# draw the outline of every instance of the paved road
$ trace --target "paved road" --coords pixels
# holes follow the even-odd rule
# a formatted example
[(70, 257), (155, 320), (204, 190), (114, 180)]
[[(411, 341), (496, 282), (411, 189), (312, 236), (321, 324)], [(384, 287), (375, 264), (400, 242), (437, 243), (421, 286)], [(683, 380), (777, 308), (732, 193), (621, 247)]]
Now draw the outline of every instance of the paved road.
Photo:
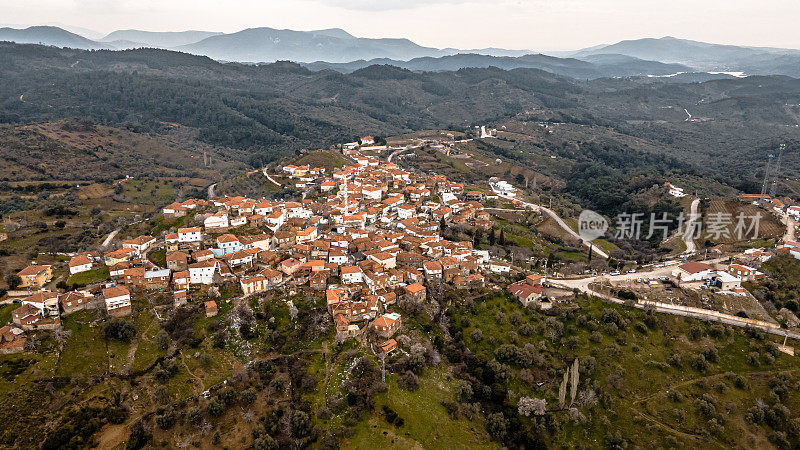
[(795, 229), (796, 225), (796, 220), (788, 215), (780, 214), (780, 219), (786, 226), (786, 230), (783, 238), (784, 242), (795, 241), (796, 239)]
[(208, 187), (208, 192), (207, 190), (208, 195), (208, 199), (213, 199), (215, 196), (215, 188), (217, 184), (218, 183), (214, 183), (209, 186)]
[[(695, 308), (689, 311), (672, 308), (668, 305), (655, 306), (638, 303), (632, 306), (641, 309), (652, 308), (658, 312), (719, 322), (735, 326), (760, 329), (771, 334), (790, 337), (794, 339), (800, 339), (800, 333), (783, 329), (778, 326), (766, 323), (762, 324), (754, 324), (741, 317), (719, 313), (718, 311)], [(672, 265), (653, 269), (649, 271), (611, 276), (595, 276), (576, 279), (548, 279), (549, 284), (553, 286), (568, 289), (577, 289), (583, 292), (597, 297), (609, 302), (619, 304), (626, 304), (624, 300), (591, 289), (588, 285), (602, 277), (614, 281), (622, 281), (633, 278), (656, 278), (662, 276), (668, 276), (676, 266)], [(705, 261), (706, 263), (711, 264), (724, 260), (726, 258), (718, 258)]]
[(694, 242), (694, 238), (695, 232), (694, 227), (692, 224), (699, 218), (697, 212), (700, 199), (696, 198), (691, 204), (691, 208), (690, 212), (689, 219), (686, 224), (686, 232), (684, 233), (683, 240), (686, 246), (685, 254), (690, 254), (696, 252), (696, 246)]
[(271, 175), (267, 172), (267, 168), (265, 167), (262, 171), (265, 177), (271, 182), (276, 185), (280, 187), (281, 185), (282, 184), (278, 182), (270, 176)]
[(555, 212), (548, 208), (543, 206), (527, 202), (511, 197), (498, 194), (501, 197), (510, 200), (516, 200), (528, 207), (536, 211), (543, 212), (556, 221), (557, 224), (569, 234), (580, 241), (586, 246), (593, 249), (593, 253), (601, 256), (606, 259), (610, 256), (601, 249), (591, 243), (591, 241), (584, 239), (559, 217)]
[(403, 152), (417, 148), (418, 148), (422, 147), (418, 145), (416, 146), (407, 146), (403, 148), (396, 150), (389, 155), (387, 159), (387, 162), (391, 163), (393, 158)]
[(101, 246), (103, 248), (107, 248), (113, 239), (121, 230), (121, 228), (117, 228), (110, 233), (102, 243)]

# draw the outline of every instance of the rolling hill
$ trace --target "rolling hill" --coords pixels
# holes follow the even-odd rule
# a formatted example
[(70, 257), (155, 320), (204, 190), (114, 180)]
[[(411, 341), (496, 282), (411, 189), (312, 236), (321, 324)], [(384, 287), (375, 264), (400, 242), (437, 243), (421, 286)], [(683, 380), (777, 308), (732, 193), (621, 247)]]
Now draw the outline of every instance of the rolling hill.
[[(218, 32), (198, 31), (193, 30), (178, 32), (155, 32), (136, 30), (117, 30), (104, 37), (99, 41), (114, 44), (116, 48), (148, 47), (168, 49), (190, 44), (198, 42), (209, 37), (223, 34)], [(122, 45), (123, 42), (131, 43), (128, 45)]]
[(700, 71), (743, 72), (747, 74), (770, 74), (800, 77), (800, 50), (713, 44), (671, 37), (628, 40), (609, 45), (580, 50), (570, 54), (573, 58), (584, 59), (604, 54), (616, 54), (629, 56), (641, 59), (686, 65)]
[(379, 39), (357, 38), (339, 29), (312, 31), (277, 30), (272, 28), (263, 27), (243, 30), (239, 32), (209, 37), (198, 42), (178, 47), (179, 50), (206, 56), (219, 60), (247, 62), (271, 62), (279, 60), (289, 60), (299, 62), (307, 62), (321, 60), (340, 62), (385, 57), (404, 60), (422, 56), (437, 56), (441, 54), (441, 50), (420, 46), (406, 39)]
[(580, 79), (590, 79), (604, 77), (621, 77), (654, 75), (658, 76), (691, 71), (689, 67), (678, 64), (667, 64), (620, 55), (601, 55), (586, 61), (572, 58), (560, 58), (539, 54), (530, 54), (516, 57), (506, 56), (495, 56), (476, 54), (459, 54), (450, 56), (417, 58), (407, 61), (401, 61), (384, 58), (366, 61), (362, 60), (345, 63), (332, 63), (319, 61), (302, 65), (312, 70), (330, 69), (346, 73), (373, 65), (390, 65), (414, 71), (436, 72), (441, 71), (453, 71), (465, 68), (481, 68), (496, 67), (506, 70), (522, 68), (538, 69), (564, 76)]
[(110, 45), (96, 42), (79, 35), (54, 26), (34, 26), (23, 29), (9, 28), (8, 27), (0, 28), (0, 41), (7, 41), (19, 43), (24, 43), (48, 45), (52, 46), (91, 50), (94, 49), (109, 49), (114, 47)]

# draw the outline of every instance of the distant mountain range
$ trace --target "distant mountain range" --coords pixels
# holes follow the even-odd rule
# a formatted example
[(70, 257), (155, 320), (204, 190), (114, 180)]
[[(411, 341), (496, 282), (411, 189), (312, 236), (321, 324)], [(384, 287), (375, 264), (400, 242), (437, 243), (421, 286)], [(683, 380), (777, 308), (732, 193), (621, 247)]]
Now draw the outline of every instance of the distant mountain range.
[(114, 47), (110, 45), (94, 41), (79, 35), (54, 26), (34, 26), (23, 29), (10, 28), (8, 27), (0, 28), (0, 41), (9, 41), (19, 43), (51, 45), (49, 46), (66, 47), (88, 50), (99, 49), (113, 49)]
[(615, 44), (594, 47), (573, 52), (569, 56), (580, 59), (586, 59), (595, 55), (606, 54), (616, 54), (630, 56), (640, 59), (682, 64), (704, 72), (741, 72), (745, 74), (776, 74), (796, 77), (800, 76), (800, 50), (762, 47), (753, 47), (713, 44), (670, 37), (656, 38), (648, 38), (622, 41)]
[(414, 71), (453, 71), (468, 67), (475, 68), (495, 67), (506, 70), (521, 68), (533, 68), (578, 79), (591, 79), (605, 77), (654, 76), (664, 76), (681, 72), (692, 72), (691, 68), (683, 65), (641, 60), (634, 57), (619, 55), (602, 55), (592, 56), (586, 61), (573, 58), (561, 58), (539, 54), (530, 54), (516, 57), (483, 55), (471, 53), (444, 56), (415, 58), (408, 61), (401, 61), (384, 58), (343, 63), (316, 62), (302, 64), (308, 68), (314, 70), (330, 69), (345, 73), (349, 73), (373, 65), (391, 65)]
[(628, 40), (608, 45), (600, 45), (571, 52), (556, 52), (546, 55), (532, 51), (491, 48), (468, 50), (450, 48), (440, 49), (422, 46), (407, 39), (371, 38), (358, 38), (339, 28), (310, 31), (282, 30), (264, 27), (246, 29), (232, 34), (206, 31), (152, 32), (137, 30), (118, 30), (96, 40), (53, 26), (35, 26), (23, 29), (0, 28), (0, 40), (94, 50), (120, 50), (145, 47), (175, 50), (209, 57), (222, 62), (263, 63), (285, 60), (297, 62), (313, 70), (329, 69), (347, 73), (373, 65), (392, 65), (414, 71), (445, 71), (471, 67), (482, 68), (493, 66), (504, 69), (535, 68), (580, 79), (604, 77), (651, 76), (661, 77), (686, 73), (723, 73), (736, 76), (773, 74), (800, 77), (800, 50), (713, 44), (670, 37)]
[(210, 37), (223, 34), (218, 32), (198, 31), (168, 32), (154, 32), (135, 30), (119, 30), (111, 33), (100, 39), (101, 42), (108, 43), (113, 45), (118, 48), (135, 48), (148, 47), (168, 49), (190, 44), (195, 43)]

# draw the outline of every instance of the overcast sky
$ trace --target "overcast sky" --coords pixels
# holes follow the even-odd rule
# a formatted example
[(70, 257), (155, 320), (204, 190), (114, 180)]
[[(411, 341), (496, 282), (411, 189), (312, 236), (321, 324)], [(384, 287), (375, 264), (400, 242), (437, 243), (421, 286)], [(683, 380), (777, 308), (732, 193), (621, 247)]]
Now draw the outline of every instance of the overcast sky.
[(717, 43), (800, 48), (800, 34), (797, 29), (800, 12), (800, 0), (497, 0), (477, 2), (472, 0), (111, 0), (0, 0), (0, 23), (19, 25), (61, 23), (107, 33), (114, 30), (132, 28), (156, 31), (178, 31), (190, 29), (231, 32), (246, 28), (263, 26), (304, 30), (338, 27), (360, 37), (405, 37), (425, 46), (468, 48), (494, 47), (541, 50), (566, 50), (636, 38), (671, 36)]

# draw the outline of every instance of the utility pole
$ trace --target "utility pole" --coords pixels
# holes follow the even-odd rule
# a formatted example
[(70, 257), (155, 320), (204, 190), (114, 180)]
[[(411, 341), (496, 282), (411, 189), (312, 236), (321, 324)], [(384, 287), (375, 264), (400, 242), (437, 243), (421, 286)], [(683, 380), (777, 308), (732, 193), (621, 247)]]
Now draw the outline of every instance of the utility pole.
[(774, 198), (776, 193), (776, 189), (781, 165), (782, 156), (785, 150), (786, 145), (782, 143), (779, 146), (779, 152), (777, 161), (775, 167), (773, 171), (773, 180), (772, 184), (770, 188), (770, 197)]
[(763, 204), (765, 196), (767, 192), (767, 188), (769, 180), (770, 169), (772, 160), (774, 157), (773, 153), (768, 155), (768, 161), (767, 165), (765, 169), (764, 180), (762, 186), (762, 188), (759, 199), (759, 205)]

